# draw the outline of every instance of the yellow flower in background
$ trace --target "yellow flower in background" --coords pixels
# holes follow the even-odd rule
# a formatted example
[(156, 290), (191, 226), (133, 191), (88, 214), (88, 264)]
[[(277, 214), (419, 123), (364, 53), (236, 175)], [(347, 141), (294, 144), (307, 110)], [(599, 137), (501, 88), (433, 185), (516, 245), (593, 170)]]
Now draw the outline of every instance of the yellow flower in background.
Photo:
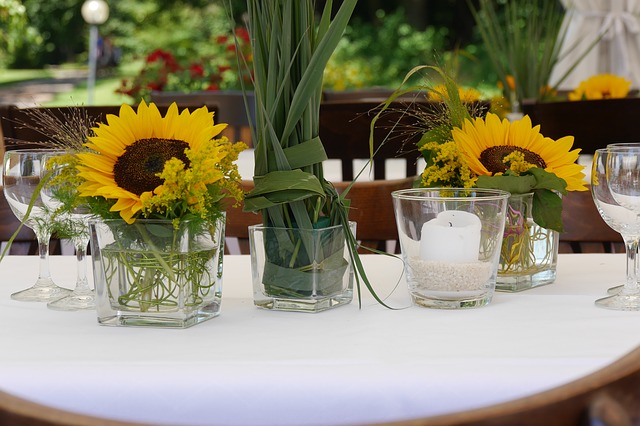
[(631, 82), (625, 78), (610, 74), (600, 74), (591, 77), (581, 82), (575, 90), (568, 94), (569, 100), (573, 101), (586, 100), (607, 99), (622, 98), (626, 97), (630, 90), (631, 86)]
[[(481, 97), (481, 94), (477, 89), (471, 88), (458, 87), (458, 93), (460, 100), (464, 103), (470, 103), (479, 101)], [(428, 94), (429, 99), (434, 101), (441, 102), (448, 99), (448, 93), (447, 88), (443, 85), (437, 85), (430, 90)]]
[[(191, 112), (184, 110), (180, 113), (176, 104), (171, 104), (164, 118), (153, 103), (147, 105), (142, 101), (135, 112), (129, 105), (123, 105), (118, 116), (107, 115), (107, 124), (100, 123), (86, 145), (92, 152), (77, 153), (79, 175), (85, 181), (77, 188), (81, 197), (100, 197), (113, 202), (109, 210), (118, 213), (126, 222), (133, 223), (138, 212), (146, 215), (157, 213), (174, 218), (185, 212), (184, 208), (203, 217), (207, 212), (206, 199), (210, 184), (236, 173), (238, 169), (218, 166), (227, 155), (236, 155), (231, 161), (236, 161), (238, 152), (247, 147), (242, 143), (235, 144), (236, 148), (230, 150), (227, 138), (214, 139), (225, 128), (227, 124), (214, 124), (213, 113), (204, 107)], [(227, 167), (233, 163), (226, 161)], [(216, 197), (211, 203), (218, 202)]]
[(555, 141), (540, 134), (540, 126), (532, 127), (531, 119), (527, 116), (511, 123), (507, 119), (501, 120), (496, 114), (488, 113), (486, 119), (477, 118), (471, 121), (466, 119), (461, 128), (453, 128), (452, 136), (472, 172), (478, 175), (492, 176), (501, 174), (509, 170), (519, 174), (534, 166), (541, 168), (565, 180), (567, 184), (566, 190), (587, 190), (584, 179), (583, 166), (576, 164), (581, 149), (571, 150), (574, 140), (573, 136), (566, 136)]

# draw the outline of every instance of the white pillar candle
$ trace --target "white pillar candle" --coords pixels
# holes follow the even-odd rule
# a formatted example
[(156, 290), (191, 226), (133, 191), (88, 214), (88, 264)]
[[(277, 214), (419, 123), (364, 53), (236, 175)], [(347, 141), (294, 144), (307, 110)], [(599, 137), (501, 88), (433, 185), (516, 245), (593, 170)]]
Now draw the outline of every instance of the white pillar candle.
[(420, 257), (424, 260), (439, 261), (455, 263), (474, 262), (478, 260), (481, 232), (481, 221), (477, 215), (463, 211), (443, 211), (435, 218), (425, 223), (422, 228), (420, 243)]

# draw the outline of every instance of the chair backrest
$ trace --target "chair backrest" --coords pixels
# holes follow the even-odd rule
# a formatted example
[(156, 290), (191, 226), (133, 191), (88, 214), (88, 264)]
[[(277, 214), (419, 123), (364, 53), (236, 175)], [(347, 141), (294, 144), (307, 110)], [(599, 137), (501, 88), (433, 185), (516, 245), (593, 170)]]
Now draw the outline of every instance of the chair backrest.
[(628, 98), (593, 100), (586, 101), (522, 102), (522, 112), (529, 115), (534, 125), (541, 124), (541, 133), (548, 137), (555, 139), (569, 135), (575, 137), (574, 148), (582, 148), (581, 154), (593, 154), (596, 149), (603, 148), (608, 144), (614, 142), (636, 142), (640, 140), (640, 129), (636, 125), (635, 121), (640, 114), (640, 99), (636, 97)]
[(639, 347), (626, 356), (606, 367), (578, 380), (537, 394), (484, 408), (434, 417), (378, 424), (381, 426), (510, 426), (515, 425), (524, 426), (547, 425), (600, 425), (619, 426), (636, 424), (640, 416), (640, 350)]
[[(46, 142), (48, 137), (35, 129), (42, 127), (37, 122), (37, 116), (34, 116), (34, 112), (40, 111), (64, 120), (74, 116), (74, 111), (80, 111), (81, 114), (86, 114), (87, 118), (91, 119), (96, 122), (104, 122), (107, 114), (118, 114), (120, 109), (120, 105), (98, 106), (43, 107), (25, 108), (19, 108), (13, 105), (2, 105), (0, 108), (0, 123), (2, 127), (2, 131), (5, 149), (15, 149), (41, 147), (37, 142)], [(201, 107), (201, 104), (178, 104), (180, 109), (187, 108), (191, 109)], [(166, 113), (169, 105), (159, 105), (158, 108), (162, 114)]]
[[(354, 179), (353, 160), (370, 158), (370, 124), (381, 106), (378, 100), (354, 100), (323, 102), (320, 107), (320, 121), (319, 134), (329, 159), (341, 159), (342, 181), (350, 181)], [(415, 176), (419, 173), (418, 160), (421, 156), (416, 146), (424, 129), (421, 118), (444, 108), (441, 104), (417, 99), (410, 102), (394, 102), (382, 113), (375, 126), (373, 142), (376, 153), (373, 159), (374, 180), (389, 179), (385, 164), (388, 159), (406, 159), (406, 176)], [(486, 114), (489, 103), (477, 103), (469, 109), (480, 116)]]
[[(380, 250), (387, 250), (387, 241), (397, 241), (398, 235), (391, 195), (393, 191), (412, 187), (415, 177), (403, 178), (405, 179), (358, 182), (351, 188), (347, 196), (351, 203), (349, 213), (349, 219), (357, 223), (356, 237), (360, 241), (362, 246)], [(238, 239), (240, 253), (249, 253), (248, 238), (248, 226), (262, 223), (261, 215), (243, 212), (241, 207), (230, 207), (227, 212), (226, 237)], [(338, 182), (333, 184), (340, 194), (346, 189), (350, 182)], [(249, 190), (254, 187), (252, 181), (244, 181), (244, 189)], [(393, 251), (400, 251), (397, 243)]]
[(606, 224), (598, 212), (590, 191), (572, 191), (563, 197), (563, 223), (565, 232), (560, 234), (560, 253), (603, 253), (624, 252), (623, 240), (619, 234)]
[(42, 147), (41, 142), (48, 142), (48, 137), (35, 129), (43, 125), (37, 122), (34, 112), (44, 112), (48, 115), (52, 115), (61, 120), (64, 120), (73, 114), (72, 108), (86, 112), (88, 118), (99, 120), (104, 120), (106, 114), (117, 114), (119, 110), (120, 106), (93, 106), (71, 107), (44, 107), (22, 108), (12, 105), (7, 106), (3, 105), (0, 109), (0, 118), (4, 140), (5, 149), (17, 149)]

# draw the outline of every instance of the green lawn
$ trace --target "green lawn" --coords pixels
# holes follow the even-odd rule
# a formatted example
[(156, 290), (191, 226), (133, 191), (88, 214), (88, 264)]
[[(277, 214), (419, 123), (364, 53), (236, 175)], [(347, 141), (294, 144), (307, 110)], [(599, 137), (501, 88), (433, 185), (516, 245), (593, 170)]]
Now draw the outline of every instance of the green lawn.
[[(96, 81), (93, 99), (93, 105), (119, 105), (125, 103), (132, 103), (132, 98), (114, 92), (120, 85), (122, 77), (101, 78)], [(85, 80), (72, 90), (68, 92), (57, 94), (53, 100), (44, 104), (44, 106), (64, 106), (87, 105), (88, 98), (87, 84)]]
[(51, 71), (45, 69), (39, 70), (41, 69), (24, 69), (20, 70), (10, 69), (0, 69), (0, 86), (17, 83), (18, 82), (31, 80), (45, 78), (51, 78), (53, 75)]
[[(129, 78), (137, 74), (142, 64), (141, 62), (130, 61), (116, 69), (113, 70), (110, 76), (102, 77), (98, 77), (96, 81), (93, 105), (119, 105), (125, 103), (132, 103), (132, 98), (114, 92), (120, 86), (122, 78)], [(18, 70), (10, 69), (0, 69), (0, 87), (7, 86), (17, 83), (37, 79), (53, 78), (55, 70), (49, 69), (36, 70), (24, 69)], [(88, 101), (87, 82), (83, 80), (71, 90), (67, 92), (57, 94), (52, 101), (43, 103), (43, 106), (62, 106), (87, 105)], [(71, 64), (67, 64), (60, 67), (75, 68), (82, 67), (85, 65)]]

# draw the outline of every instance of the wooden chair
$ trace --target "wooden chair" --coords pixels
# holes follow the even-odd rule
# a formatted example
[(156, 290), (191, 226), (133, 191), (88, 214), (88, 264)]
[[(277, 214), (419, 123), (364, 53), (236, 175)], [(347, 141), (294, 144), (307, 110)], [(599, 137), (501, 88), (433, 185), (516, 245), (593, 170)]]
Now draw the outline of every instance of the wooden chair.
[(0, 424), (4, 426), (144, 426), (141, 424), (114, 420), (89, 416), (57, 409), (20, 398), (5, 392), (0, 391)]
[[(351, 200), (349, 219), (357, 223), (356, 238), (360, 240), (362, 246), (386, 251), (388, 241), (397, 241), (398, 237), (397, 229), (392, 201), (391, 192), (412, 187), (414, 177), (404, 178), (405, 179), (361, 182), (356, 183), (349, 192), (347, 198)], [(262, 223), (261, 215), (243, 212), (241, 206), (236, 208), (228, 208), (227, 213), (226, 236), (230, 238), (237, 238), (240, 252), (244, 254), (249, 253), (248, 226)], [(334, 184), (340, 194), (348, 186), (350, 182), (339, 182)], [(244, 180), (244, 190), (250, 190), (253, 186), (253, 182)], [(397, 243), (393, 251), (399, 252), (399, 247)], [(368, 252), (364, 248), (360, 251)]]
[(610, 365), (585, 377), (559, 387), (530, 396), (484, 408), (446, 415), (414, 420), (384, 423), (378, 426), (517, 426), (557, 425), (570, 426), (591, 425), (614, 426), (630, 426), (639, 422), (640, 418), (640, 347)]
[(623, 241), (619, 233), (610, 228), (601, 217), (597, 210), (590, 191), (573, 191), (563, 197), (563, 223), (565, 232), (560, 234), (559, 253), (613, 253), (625, 251)]

